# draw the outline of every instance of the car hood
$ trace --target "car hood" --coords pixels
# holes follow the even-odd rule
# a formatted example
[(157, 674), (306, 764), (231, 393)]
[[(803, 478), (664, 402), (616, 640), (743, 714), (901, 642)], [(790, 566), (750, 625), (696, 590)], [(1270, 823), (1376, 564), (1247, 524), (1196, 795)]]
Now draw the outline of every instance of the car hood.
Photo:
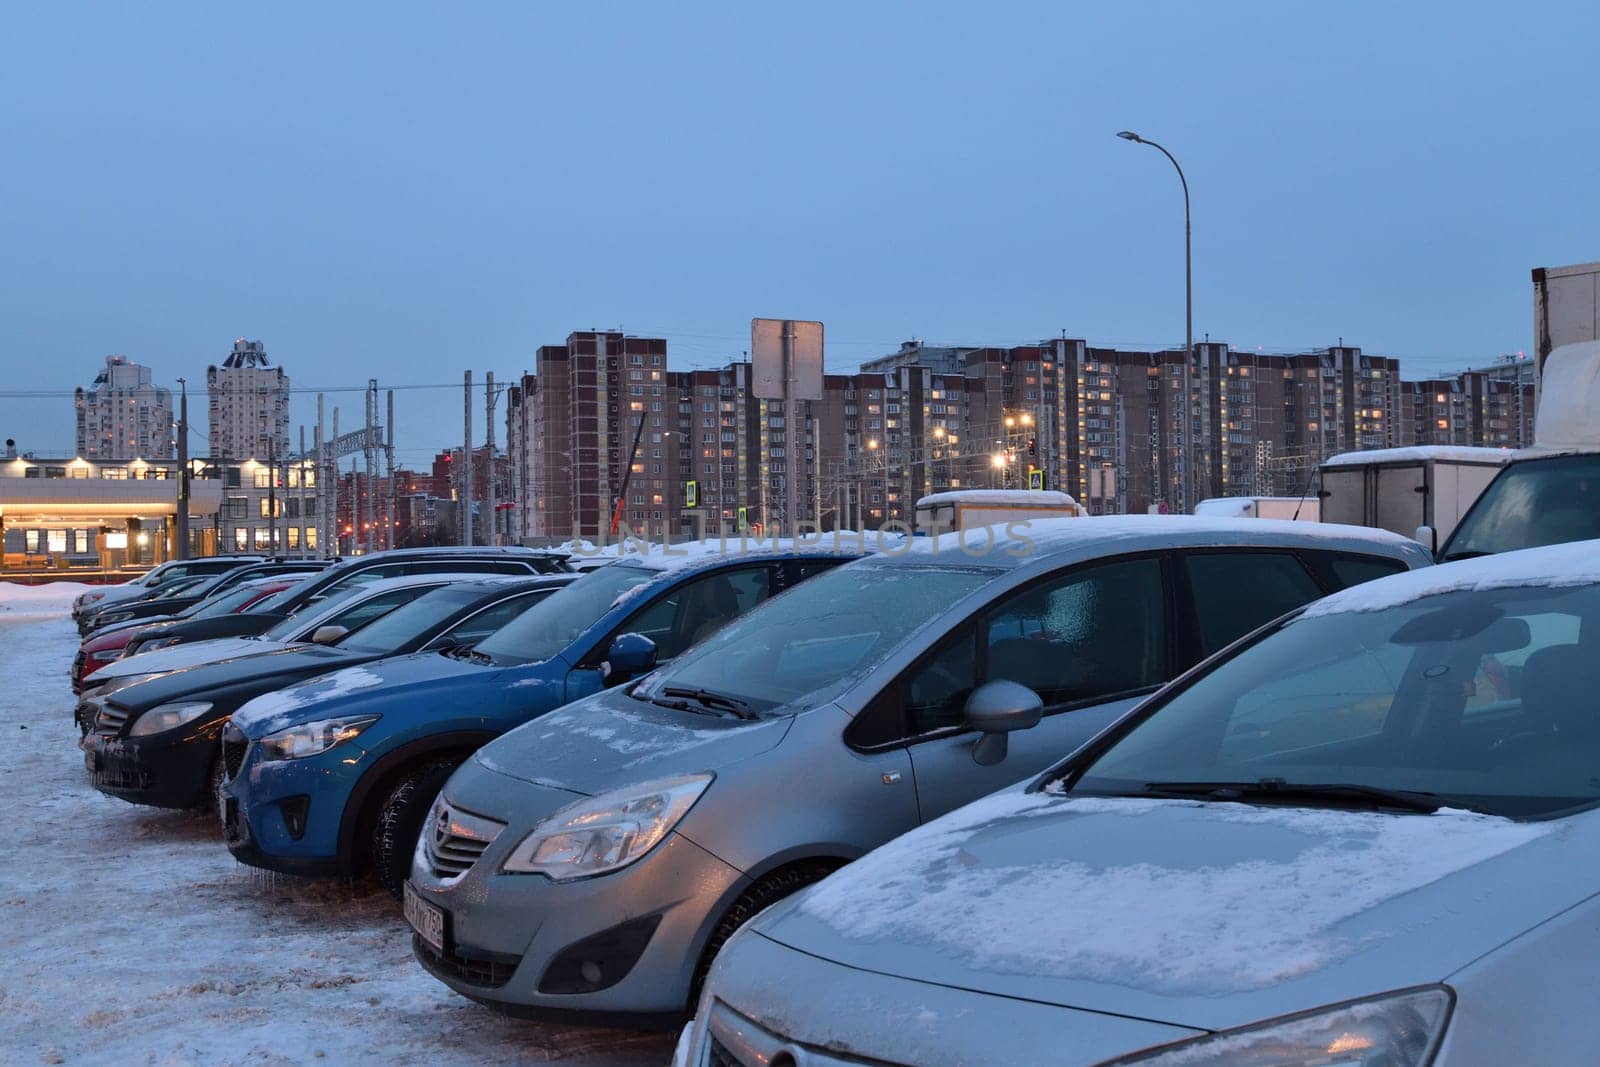
[(679, 711), (629, 697), (620, 689), (613, 689), (576, 702), (514, 729), (479, 750), (473, 758), (483, 768), (531, 783), (592, 795), (656, 778), (678, 774), (712, 771), (772, 749), (783, 739), (793, 721), (792, 717), (755, 721), (734, 720)]
[(252, 739), (301, 722), (362, 710), (374, 704), (394, 699), (417, 700), (437, 690), (458, 699), (479, 685), (491, 684), (504, 670), (428, 651), (388, 658), (351, 666), (280, 688), (251, 700), (233, 715), (233, 722)]
[(145, 652), (115, 662), (97, 672), (95, 677), (98, 684), (123, 676), (168, 672), (238, 657), (272, 653), (294, 646), (281, 642), (265, 641), (244, 638), (222, 638), (196, 642)]
[(156, 616), (127, 620), (95, 628), (90, 639), (114, 635), (125, 635), (134, 630), (141, 630), (148, 627), (156, 627), (170, 625), (175, 622), (182, 621), (175, 616)]
[(1593, 892), (1600, 820), (1594, 812), (1546, 822), (1517, 822), (1463, 812), (1414, 815), (1183, 801), (1051, 796), (1017, 788), (977, 802), (900, 838), (763, 916), (753, 928), (776, 942), (853, 967), (953, 987), (1211, 1030), (1442, 979)]
[(239, 702), (251, 695), (374, 659), (376, 654), (355, 652), (319, 645), (298, 645), (278, 651), (202, 664), (179, 671), (173, 671), (119, 690), (110, 696), (110, 701), (137, 713), (167, 702), (184, 699), (207, 698), (228, 702)]

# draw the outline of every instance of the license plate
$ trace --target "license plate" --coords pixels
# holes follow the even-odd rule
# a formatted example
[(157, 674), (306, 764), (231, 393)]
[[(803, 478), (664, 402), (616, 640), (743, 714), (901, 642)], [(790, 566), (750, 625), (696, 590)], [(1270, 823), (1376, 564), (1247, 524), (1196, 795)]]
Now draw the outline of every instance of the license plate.
[(403, 909), (405, 918), (421, 938), (441, 954), (445, 951), (445, 932), (446, 912), (420, 897), (408, 882), (403, 885)]

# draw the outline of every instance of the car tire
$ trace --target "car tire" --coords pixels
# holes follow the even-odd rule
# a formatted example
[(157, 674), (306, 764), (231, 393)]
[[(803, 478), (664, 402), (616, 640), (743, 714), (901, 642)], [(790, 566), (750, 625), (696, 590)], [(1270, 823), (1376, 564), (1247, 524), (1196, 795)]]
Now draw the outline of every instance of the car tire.
[(205, 794), (195, 809), (202, 815), (218, 816), (221, 808), (220, 791), (226, 776), (222, 757), (220, 750), (212, 762), (206, 778)]
[(410, 868), (414, 850), (428, 813), (447, 779), (460, 764), (461, 760), (452, 758), (427, 762), (405, 771), (391, 787), (378, 812), (371, 838), (371, 868), (379, 883), (398, 900)]
[(692, 1013), (699, 1000), (701, 990), (714, 960), (727, 940), (748, 921), (770, 906), (804, 888), (821, 880), (842, 865), (834, 861), (816, 860), (795, 863), (773, 872), (746, 889), (728, 908), (710, 936), (694, 973), (687, 1009)]

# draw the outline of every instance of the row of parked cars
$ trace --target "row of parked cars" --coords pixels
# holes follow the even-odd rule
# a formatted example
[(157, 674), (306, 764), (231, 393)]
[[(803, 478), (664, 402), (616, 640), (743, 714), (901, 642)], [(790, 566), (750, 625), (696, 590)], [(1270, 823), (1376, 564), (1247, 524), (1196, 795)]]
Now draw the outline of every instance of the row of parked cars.
[[(307, 876), (373, 876), (399, 897), (418, 964), (454, 990), (505, 1012), (575, 1021), (676, 1024), (692, 1014), (677, 1055), (693, 1065), (1033, 1062), (1420, 1064), (1455, 1055), (1462, 1062), (1575, 1062), (1600, 1056), (1600, 1034), (1583, 1026), (1596, 928), (1590, 836), (1600, 835), (1600, 719), (1588, 697), (1600, 682), (1600, 544), (1592, 542), (1436, 566), (1416, 542), (1377, 531), (1303, 523), (1143, 516), (1069, 519), (891, 544), (832, 534), (813, 544), (705, 542), (592, 561), (521, 549), (399, 550), (294, 572), (295, 561), (230, 561), (179, 619), (109, 618), (187, 574), (100, 598), (75, 670), (83, 754), (97, 789), (140, 804), (217, 807), (226, 845), (243, 863)], [(137, 620), (118, 657), (88, 649)]]

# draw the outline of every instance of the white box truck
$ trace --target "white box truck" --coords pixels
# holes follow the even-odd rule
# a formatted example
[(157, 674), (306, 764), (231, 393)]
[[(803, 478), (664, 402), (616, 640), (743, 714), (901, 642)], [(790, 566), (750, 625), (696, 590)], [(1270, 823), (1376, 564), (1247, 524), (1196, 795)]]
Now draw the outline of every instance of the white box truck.
[(1320, 521), (1320, 501), (1315, 495), (1303, 497), (1282, 497), (1248, 496), (1209, 498), (1195, 505), (1194, 514), (1218, 517), (1278, 519), (1315, 522)]
[(1063, 492), (1044, 490), (997, 489), (993, 490), (962, 490), (939, 493), (920, 498), (916, 503), (915, 532), (919, 535), (932, 535), (1018, 521), (1081, 516), (1084, 512), (1071, 495)]
[(1380, 528), (1418, 539), (1428, 549), (1435, 552), (1512, 455), (1509, 449), (1448, 446), (1417, 446), (1343, 453), (1329, 458), (1319, 467), (1319, 496), (1323, 521)]

